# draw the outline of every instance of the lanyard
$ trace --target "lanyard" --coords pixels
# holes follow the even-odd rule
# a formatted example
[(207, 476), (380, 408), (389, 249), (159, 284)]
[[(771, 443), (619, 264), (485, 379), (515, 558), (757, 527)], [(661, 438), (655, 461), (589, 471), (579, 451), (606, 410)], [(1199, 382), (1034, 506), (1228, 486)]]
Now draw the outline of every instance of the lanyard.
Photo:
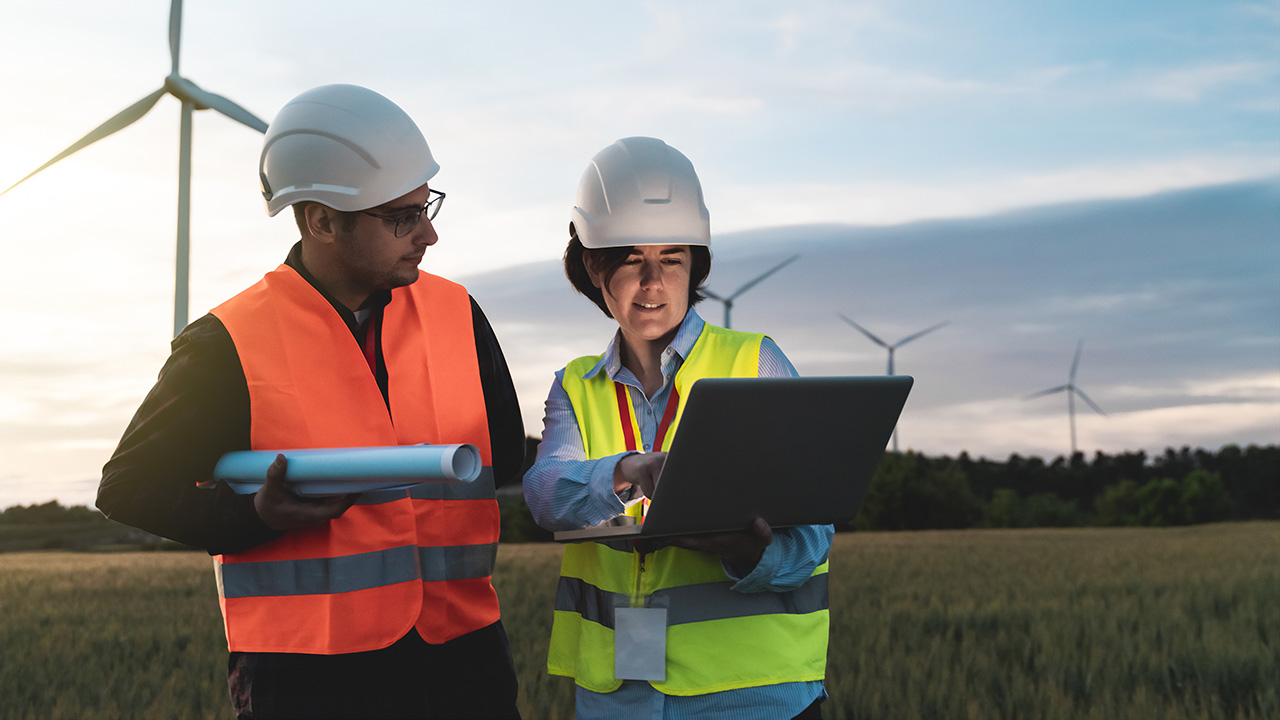
[[(615, 389), (623, 435), (628, 451), (639, 451), (639, 443), (636, 433), (639, 424), (633, 420), (633, 411), (625, 384), (614, 381)], [(663, 415), (657, 430), (653, 447), (655, 451), (660, 451), (679, 404), (679, 392), (673, 383)], [(645, 497), (643, 501), (642, 515), (639, 522), (643, 522), (643, 513), (648, 510), (649, 498)]]
[[(639, 451), (639, 443), (636, 435), (637, 423), (633, 423), (633, 413), (627, 391), (626, 386), (615, 381), (615, 389), (622, 429), (628, 451)], [(657, 430), (653, 447), (654, 451), (661, 450), (669, 428), (674, 419), (679, 400), (679, 394), (677, 388), (673, 385), (661, 420)]]

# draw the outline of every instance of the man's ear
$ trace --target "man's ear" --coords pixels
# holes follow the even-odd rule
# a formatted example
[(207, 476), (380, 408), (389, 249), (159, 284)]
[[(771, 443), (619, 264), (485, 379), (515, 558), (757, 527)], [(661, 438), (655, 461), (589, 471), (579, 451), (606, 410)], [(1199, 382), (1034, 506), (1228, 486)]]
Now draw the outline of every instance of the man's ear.
[(318, 202), (310, 202), (304, 209), (305, 224), (310, 235), (321, 243), (328, 244), (335, 242), (337, 233), (342, 219), (339, 213), (335, 210)]

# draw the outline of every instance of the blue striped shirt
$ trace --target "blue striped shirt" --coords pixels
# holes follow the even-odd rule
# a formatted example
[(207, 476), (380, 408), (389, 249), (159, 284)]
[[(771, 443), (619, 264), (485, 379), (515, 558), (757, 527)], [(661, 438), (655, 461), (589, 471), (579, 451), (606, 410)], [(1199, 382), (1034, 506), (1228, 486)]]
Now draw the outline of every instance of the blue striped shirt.
[[(549, 530), (573, 529), (597, 524), (621, 514), (626, 507), (613, 491), (613, 468), (626, 453), (588, 460), (570, 399), (562, 387), (564, 369), (557, 372), (546, 402), (543, 434), (535, 463), (524, 476), (524, 492), (535, 521)], [(620, 689), (611, 693), (597, 693), (577, 687), (577, 718), (645, 719), (724, 718), (768, 720), (793, 717), (826, 693), (821, 681), (784, 683), (690, 696), (667, 696), (643, 681), (624, 681)], [(833, 533), (831, 525), (778, 529), (753, 572), (740, 578), (724, 564), (736, 592), (790, 591), (803, 584), (829, 554)], [(649, 399), (636, 376), (621, 364), (620, 333), (615, 335), (599, 361), (585, 377), (605, 372), (611, 379), (625, 386), (637, 417), (643, 449), (650, 451), (677, 372), (704, 328), (705, 321), (691, 308), (661, 358), (663, 386)], [(772, 340), (766, 337), (760, 348), (759, 377), (796, 377), (795, 368)]]

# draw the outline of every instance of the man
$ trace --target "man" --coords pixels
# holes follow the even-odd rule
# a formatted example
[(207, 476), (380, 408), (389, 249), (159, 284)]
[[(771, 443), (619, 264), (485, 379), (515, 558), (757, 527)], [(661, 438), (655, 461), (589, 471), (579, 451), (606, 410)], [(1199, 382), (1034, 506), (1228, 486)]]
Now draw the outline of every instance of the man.
[[(487, 319), (463, 287), (417, 270), (426, 250), (438, 240), (432, 221), (445, 196), (428, 184), (440, 168), (417, 126), (400, 107), (370, 89), (330, 84), (303, 93), (286, 105), (267, 130), (259, 169), (269, 216), (291, 206), (302, 236), (281, 267), (186, 328), (104, 470), (96, 504), (108, 517), (213, 553), (229, 649), (229, 690), (239, 717), (515, 717), (515, 669), (490, 579), (500, 531), (494, 486), (516, 478), (523, 461), (524, 433), (510, 373)], [(421, 444), (474, 443), (487, 466), (475, 483), (428, 483), (411, 489), (303, 500), (286, 488), (287, 461), (279, 455), (255, 495), (236, 495), (222, 482), (204, 490), (219, 457), (228, 451)]]

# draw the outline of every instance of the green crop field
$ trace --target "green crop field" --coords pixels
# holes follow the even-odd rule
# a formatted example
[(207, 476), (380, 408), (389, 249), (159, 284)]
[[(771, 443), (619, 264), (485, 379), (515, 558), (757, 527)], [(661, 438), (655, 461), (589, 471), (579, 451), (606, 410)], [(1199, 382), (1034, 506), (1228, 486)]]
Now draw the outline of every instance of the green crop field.
[[(842, 534), (837, 537), (831, 564), (831, 638), (827, 684), (832, 699), (823, 707), (827, 718), (1277, 718), (1280, 710), (1280, 523), (1255, 522), (1165, 529), (1004, 530)], [(38, 553), (0, 554), (0, 718), (231, 718), (225, 687), (225, 650), (209, 558), (195, 553)], [(521, 680), (521, 710), (531, 720), (572, 716), (572, 685), (543, 671), (560, 548), (540, 545), (502, 545), (495, 577)]]

